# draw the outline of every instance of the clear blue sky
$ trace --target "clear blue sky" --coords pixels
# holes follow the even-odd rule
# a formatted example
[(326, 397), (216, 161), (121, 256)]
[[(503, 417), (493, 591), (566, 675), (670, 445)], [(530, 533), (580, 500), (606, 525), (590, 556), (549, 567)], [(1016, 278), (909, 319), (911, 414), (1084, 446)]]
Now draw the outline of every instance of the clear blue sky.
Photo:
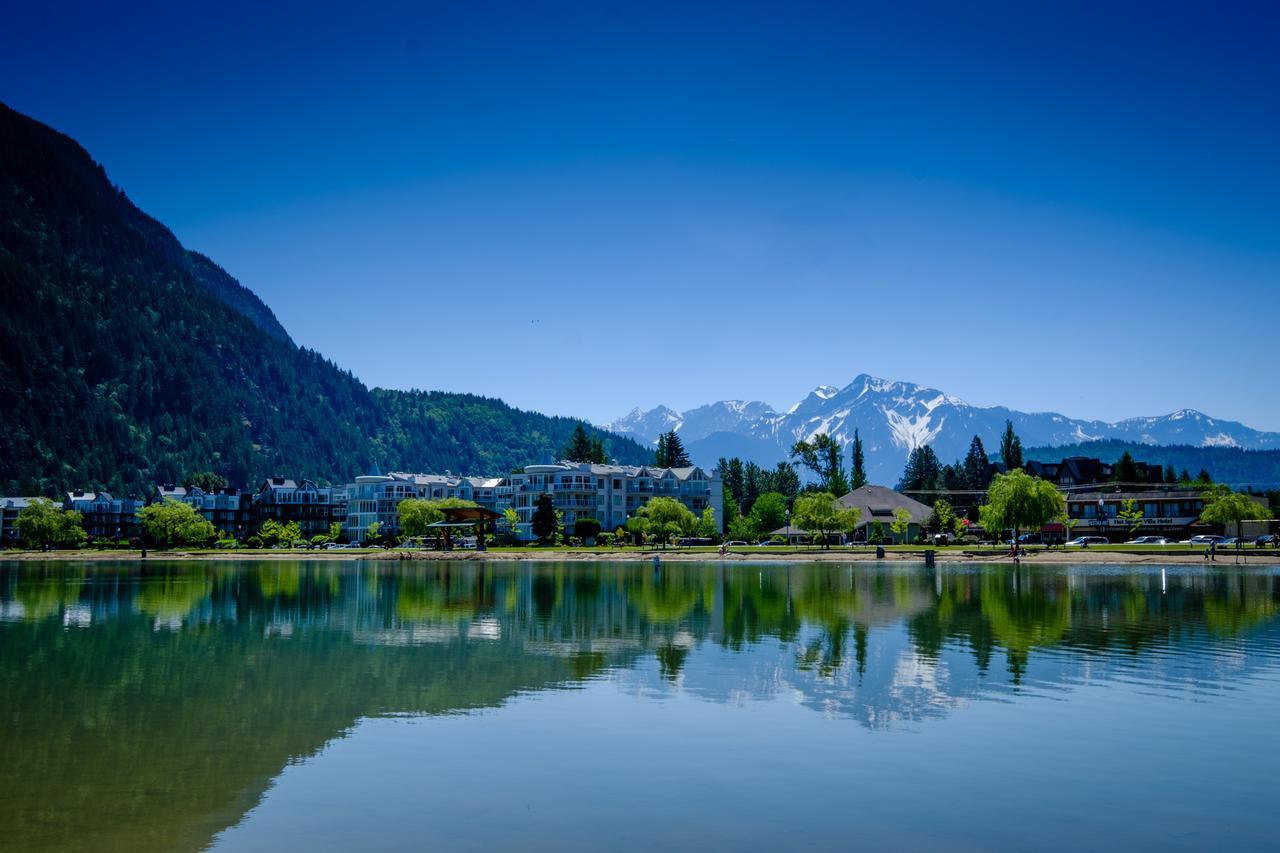
[(1193, 407), (1260, 428), (1280, 429), (1280, 15), (1275, 4), (889, 4), (839, 11), (826, 4), (553, 4), (248, 7), (42, 3), (7, 9), (0, 55), (0, 98), (80, 140), (139, 205), (264, 297), (298, 342), (318, 349), (372, 385), (470, 390), (549, 412), (607, 420), (636, 405), (685, 407), (730, 397), (789, 404), (819, 383), (843, 385), (860, 372), (927, 383), (974, 402), (1111, 419)]

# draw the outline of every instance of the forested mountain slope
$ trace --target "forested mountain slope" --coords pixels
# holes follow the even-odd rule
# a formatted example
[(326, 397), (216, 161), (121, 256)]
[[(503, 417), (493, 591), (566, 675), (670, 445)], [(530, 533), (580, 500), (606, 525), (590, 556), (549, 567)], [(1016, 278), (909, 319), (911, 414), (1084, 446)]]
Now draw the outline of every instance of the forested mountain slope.
[[(339, 482), (369, 470), (449, 470), (470, 474), (501, 474), (514, 466), (549, 457), (566, 444), (578, 421), (518, 411), (496, 400), (469, 395), (371, 390), (316, 352), (295, 346), (267, 306), (209, 259), (183, 248), (168, 229), (138, 209), (75, 141), (0, 104), (0, 492), (37, 495), (75, 487), (140, 492), (153, 482), (176, 481), (192, 471), (213, 470), (242, 485), (275, 473)], [(653, 454), (628, 438), (607, 436), (608, 451), (623, 462), (648, 462)]]

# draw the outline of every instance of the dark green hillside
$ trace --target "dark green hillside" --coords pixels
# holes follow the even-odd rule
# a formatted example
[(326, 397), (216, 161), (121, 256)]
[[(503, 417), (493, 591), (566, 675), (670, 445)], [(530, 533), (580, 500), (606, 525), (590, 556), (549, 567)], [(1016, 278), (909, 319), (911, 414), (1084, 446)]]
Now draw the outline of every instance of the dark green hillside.
[[(154, 481), (178, 481), (188, 472), (211, 469), (242, 485), (272, 473), (339, 481), (371, 469), (452, 470), (467, 473), (499, 473), (565, 446), (577, 421), (515, 411), (499, 401), (461, 395), (374, 392), (312, 350), (296, 348), (267, 306), (208, 259), (184, 249), (166, 228), (137, 209), (75, 141), (0, 105), (0, 492), (34, 494), (84, 487), (140, 492)], [(628, 439), (612, 437), (612, 453), (627, 461), (646, 461), (650, 452)]]

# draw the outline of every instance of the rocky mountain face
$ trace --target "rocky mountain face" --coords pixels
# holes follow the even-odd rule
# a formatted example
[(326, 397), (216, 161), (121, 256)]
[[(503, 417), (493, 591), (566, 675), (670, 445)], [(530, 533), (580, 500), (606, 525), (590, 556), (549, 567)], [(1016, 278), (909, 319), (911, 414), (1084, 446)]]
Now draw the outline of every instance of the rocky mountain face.
[(917, 446), (931, 445), (944, 463), (962, 459), (974, 434), (981, 438), (989, 453), (995, 455), (1006, 419), (1012, 422), (1025, 447), (1069, 445), (1113, 438), (1140, 444), (1280, 449), (1280, 433), (1262, 432), (1232, 421), (1222, 421), (1187, 408), (1164, 416), (1131, 418), (1113, 423), (1076, 419), (1057, 413), (1024, 413), (1004, 407), (977, 407), (938, 390), (908, 382), (890, 381), (862, 374), (842, 388), (823, 384), (783, 413), (762, 402), (722, 401), (679, 412), (663, 406), (645, 413), (637, 409), (605, 427), (644, 442), (653, 442), (661, 431), (676, 428), (695, 462), (710, 466), (721, 456), (739, 456), (767, 466), (786, 457), (793, 442), (824, 432), (847, 446), (858, 428), (864, 444), (871, 481), (891, 485), (900, 477), (907, 455)]

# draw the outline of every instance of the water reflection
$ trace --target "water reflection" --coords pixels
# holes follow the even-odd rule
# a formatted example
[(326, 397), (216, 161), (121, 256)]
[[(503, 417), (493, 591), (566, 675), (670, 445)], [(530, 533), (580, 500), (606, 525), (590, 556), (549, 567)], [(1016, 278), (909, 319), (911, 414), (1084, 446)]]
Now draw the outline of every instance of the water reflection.
[(0, 565), (0, 711), (10, 727), (0, 803), (7, 841), (22, 849), (196, 849), (240, 818), (286, 765), (317, 753), (363, 717), (450, 714), (501, 705), (514, 696), (608, 678), (651, 695), (683, 694), (736, 705), (788, 693), (819, 713), (882, 731), (944, 716), (969, 701), (1067, 690), (1112, 679), (1137, 680), (1151, 691), (1213, 693), (1274, 665), (1280, 645), (1280, 573), (1266, 570), (1126, 570), (1090, 568), (1025, 570), (1015, 577), (1007, 567), (785, 566), (528, 564), (340, 564), (274, 561), (267, 563), (184, 563), (117, 566)]

